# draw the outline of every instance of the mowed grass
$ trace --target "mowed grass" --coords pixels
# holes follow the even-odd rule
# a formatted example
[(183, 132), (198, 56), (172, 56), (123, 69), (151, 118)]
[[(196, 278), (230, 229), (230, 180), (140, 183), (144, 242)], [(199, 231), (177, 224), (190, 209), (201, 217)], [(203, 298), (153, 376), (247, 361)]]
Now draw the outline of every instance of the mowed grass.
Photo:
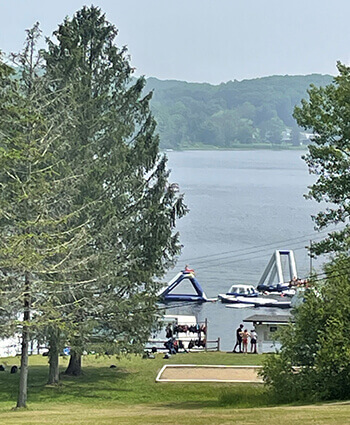
[[(118, 359), (105, 357), (85, 356), (83, 360), (83, 375), (79, 377), (63, 377), (59, 386), (46, 386), (48, 367), (46, 357), (32, 356), (30, 362), (28, 397), (28, 409), (11, 411), (16, 403), (19, 374), (10, 374), (9, 370), (12, 365), (19, 365), (19, 358), (7, 358), (0, 361), (8, 366), (5, 372), (0, 372), (0, 424), (8, 425), (17, 424), (130, 424), (219, 424), (234, 423), (257, 424), (263, 423), (283, 425), (302, 422), (308, 424), (350, 424), (350, 404), (341, 403), (306, 406), (276, 406), (263, 385), (202, 383), (156, 383), (155, 378), (161, 367), (166, 363), (187, 364), (240, 364), (253, 365), (261, 363), (262, 356), (233, 354), (229, 353), (192, 353), (177, 355), (168, 360), (164, 359), (162, 354), (157, 354), (155, 359), (143, 359), (139, 356)], [(67, 358), (60, 358), (62, 372), (67, 364)], [(110, 369), (111, 363), (118, 367)]]

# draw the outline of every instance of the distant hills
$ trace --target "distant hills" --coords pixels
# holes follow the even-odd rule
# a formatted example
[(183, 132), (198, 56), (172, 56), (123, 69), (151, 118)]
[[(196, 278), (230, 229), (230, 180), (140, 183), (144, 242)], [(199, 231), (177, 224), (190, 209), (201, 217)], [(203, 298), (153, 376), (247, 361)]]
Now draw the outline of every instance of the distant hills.
[(300, 103), (302, 98), (307, 98), (307, 90), (311, 84), (318, 86), (324, 86), (332, 82), (333, 77), (329, 75), (312, 74), (304, 76), (274, 76), (242, 81), (232, 81), (218, 85), (214, 85), (171, 80), (162, 81), (155, 78), (147, 78), (146, 91), (154, 90), (154, 94), (151, 103), (152, 110), (158, 123), (158, 130), (160, 137), (161, 149), (182, 149), (219, 148), (226, 149), (242, 147), (296, 146), (307, 142), (305, 135), (297, 126), (292, 116), (294, 106)]

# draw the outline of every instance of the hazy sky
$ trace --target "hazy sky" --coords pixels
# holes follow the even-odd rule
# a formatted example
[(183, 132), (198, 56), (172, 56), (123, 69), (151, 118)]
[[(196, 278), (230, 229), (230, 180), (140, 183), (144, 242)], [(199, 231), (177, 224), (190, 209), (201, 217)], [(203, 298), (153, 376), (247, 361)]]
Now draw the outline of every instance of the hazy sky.
[[(271, 75), (323, 73), (336, 74), (336, 61), (340, 60), (347, 65), (350, 61), (350, 0), (344, 0), (147, 0), (100, 0), (93, 3), (104, 11), (108, 20), (116, 25), (119, 30), (117, 44), (128, 46), (132, 64), (136, 69), (136, 75), (152, 76), (162, 79), (175, 79), (216, 84), (235, 79), (239, 80)], [(5, 52), (17, 52), (22, 48), (25, 36), (24, 30), (39, 21), (44, 34), (50, 36), (66, 15), (71, 16), (85, 4), (91, 3), (77, 0), (0, 0), (0, 49)]]

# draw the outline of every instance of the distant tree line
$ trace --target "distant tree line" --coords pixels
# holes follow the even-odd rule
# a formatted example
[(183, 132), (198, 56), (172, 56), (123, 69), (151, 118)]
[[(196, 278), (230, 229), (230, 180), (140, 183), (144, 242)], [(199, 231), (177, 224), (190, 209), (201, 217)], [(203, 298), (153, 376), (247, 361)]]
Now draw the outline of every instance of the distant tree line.
[(250, 80), (232, 81), (215, 86), (210, 84), (190, 83), (179, 81), (163, 81), (153, 78), (147, 79), (146, 91), (154, 90), (154, 95), (151, 102), (151, 107), (157, 122), (161, 148), (181, 149), (203, 147), (231, 148), (239, 145), (274, 144), (279, 145), (283, 144), (297, 145), (308, 142), (302, 136), (301, 131), (293, 117), (293, 109), (305, 96), (310, 85), (324, 86), (332, 82), (332, 77), (328, 75), (313, 74), (305, 76), (274, 76)]

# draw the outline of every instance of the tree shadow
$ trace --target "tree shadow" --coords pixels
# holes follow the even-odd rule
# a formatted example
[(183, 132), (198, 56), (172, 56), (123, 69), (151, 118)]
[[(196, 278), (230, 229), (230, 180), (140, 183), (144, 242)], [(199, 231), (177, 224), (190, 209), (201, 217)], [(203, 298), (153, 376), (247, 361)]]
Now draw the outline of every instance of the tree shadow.
[[(123, 382), (126, 381), (130, 373), (121, 369), (99, 368), (90, 368), (80, 376), (74, 377), (60, 374), (60, 382), (56, 385), (47, 385), (48, 371), (47, 366), (34, 366), (29, 368), (28, 383), (28, 398), (30, 402), (46, 401), (50, 401), (54, 400), (58, 402), (73, 398), (102, 400), (110, 400), (118, 398), (118, 393), (129, 393), (131, 389), (123, 386)], [(0, 373), (0, 401), (12, 401), (17, 399), (19, 380), (19, 373), (15, 374), (6, 371)], [(116, 386), (116, 382), (121, 384)]]

